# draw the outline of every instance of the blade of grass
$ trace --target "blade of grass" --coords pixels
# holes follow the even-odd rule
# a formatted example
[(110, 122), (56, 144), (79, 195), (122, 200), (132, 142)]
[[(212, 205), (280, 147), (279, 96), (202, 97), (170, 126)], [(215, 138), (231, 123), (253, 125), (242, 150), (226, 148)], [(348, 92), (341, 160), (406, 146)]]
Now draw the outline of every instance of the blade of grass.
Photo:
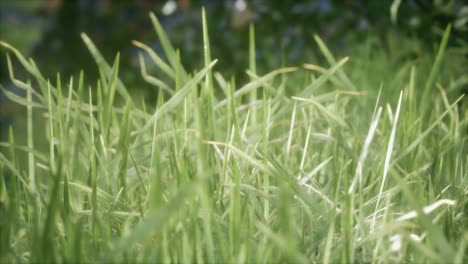
[(216, 64), (217, 60), (215, 60), (206, 67), (201, 71), (194, 76), (194, 78), (189, 81), (172, 97), (159, 108), (153, 115), (150, 121), (145, 126), (142, 130), (144, 131), (148, 130), (151, 126), (153, 121), (154, 122), (160, 117), (171, 110), (181, 102), (183, 101), (186, 96), (190, 93), (207, 73), (212, 67)]
[[(105, 96), (103, 119), (102, 127), (103, 131), (101, 132), (104, 136), (105, 142), (110, 142), (110, 132), (112, 124), (112, 117), (113, 111), (112, 107), (114, 104), (114, 98), (117, 85), (119, 66), (120, 56), (118, 52), (111, 70), (111, 74), (107, 85), (108, 89)], [(126, 98), (127, 102), (130, 102), (131, 98)]]
[(149, 15), (153, 25), (161, 43), (161, 45), (169, 62), (173, 69), (179, 68), (179, 73), (182, 79), (181, 81), (184, 83), (188, 80), (188, 76), (185, 70), (182, 66), (174, 49), (171, 44), (167, 35), (163, 29), (159, 21), (154, 14), (151, 11)]
[[(213, 75), (212, 70), (210, 67), (205, 76), (204, 95), (206, 99), (203, 106), (205, 109), (206, 120), (208, 128), (209, 133), (207, 136), (207, 138), (215, 139), (216, 137), (215, 121), (214, 104), (215, 98), (214, 98)], [(202, 19), (203, 37), (204, 57), (205, 67), (208, 67), (211, 61), (211, 54), (209, 36), (208, 27), (206, 19), (205, 9), (203, 6), (202, 11)]]
[[(81, 36), (85, 44), (90, 52), (98, 67), (105, 75), (106, 77), (110, 79), (112, 75), (112, 69), (106, 61), (97, 48), (91, 40), (85, 33), (81, 33)], [(131, 100), (131, 97), (128, 91), (128, 90), (123, 83), (119, 78), (116, 78), (116, 87), (117, 91), (124, 99), (128, 99)]]
[[(258, 79), (253, 82), (250, 82), (239, 89), (234, 93), (233, 99), (243, 95), (249, 93), (253, 90), (258, 88), (264, 84), (262, 83), (269, 81), (278, 75), (284, 73), (292, 72), (297, 70), (297, 68), (293, 67), (288, 67), (290, 68), (286, 68), (275, 70), (265, 75)], [(219, 109), (227, 103), (227, 99), (222, 100), (216, 104), (215, 109)]]
[[(380, 201), (382, 195), (390, 165), (390, 161), (392, 154), (394, 146), (395, 140), (396, 130), (399, 118), (401, 106), (401, 104), (403, 96), (403, 91), (401, 91), (395, 115), (392, 126), (391, 134), (389, 140), (386, 154), (385, 159), (383, 175), (381, 185), (379, 191), (375, 209), (376, 212), (379, 209)], [(371, 226), (371, 232), (373, 231), (375, 227), (376, 215), (375, 213), (374, 215)]]
[[(319, 47), (319, 48), (325, 57), (327, 61), (330, 65), (335, 65), (336, 61), (334, 57), (330, 51), (325, 44), (318, 35), (314, 35), (314, 38), (317, 43)], [(357, 89), (346, 74), (345, 74), (343, 70), (338, 70), (338, 75), (347, 86), (352, 90), (357, 90)]]
[[(436, 80), (439, 74), (442, 61), (444, 57), (451, 29), (451, 25), (449, 24), (446, 28), (444, 32), (442, 40), (437, 53), (435, 61), (431, 69), (431, 71), (426, 81), (422, 98), (422, 100), (427, 100), (430, 95), (430, 92), (433, 87)], [(421, 106), (424, 106), (428, 104), (426, 104), (421, 104)]]
[(341, 126), (346, 128), (348, 126), (344, 120), (336, 114), (333, 113), (326, 108), (315, 100), (315, 98), (305, 98), (293, 96), (292, 99), (294, 100), (306, 102), (310, 103), (316, 107), (319, 111), (329, 118), (334, 121)]
[[(142, 49), (147, 52), (147, 53), (156, 65), (165, 73), (171, 78), (175, 80), (175, 71), (165, 62), (161, 59), (157, 53), (153, 51), (150, 47), (142, 43), (135, 40), (131, 42), (133, 43), (132, 44)], [(144, 63), (144, 58), (143, 61)]]
[[(250, 24), (249, 29), (249, 71), (254, 75), (256, 75), (256, 60), (255, 55), (256, 57), (255, 48), (255, 33), (253, 24)], [(257, 99), (257, 89), (254, 89), (250, 94), (249, 102), (255, 102)], [(254, 125), (257, 123), (257, 115), (254, 107), (252, 110), (252, 115), (251, 124)], [(256, 81), (251, 76), (250, 81), (252, 82)]]
[[(310, 85), (306, 86), (303, 90), (299, 95), (299, 97), (307, 97), (311, 95), (314, 90), (321, 86), (332, 77), (335, 73), (339, 71), (344, 64), (349, 60), (349, 57), (346, 57), (336, 63), (332, 64), (333, 66), (329, 69), (316, 80), (311, 83)], [(352, 90), (356, 90), (358, 89), (354, 89)]]
[[(27, 90), (27, 99), (28, 103), (27, 110), (27, 147), (30, 149), (34, 149), (34, 140), (33, 136), (34, 132), (33, 123), (33, 116), (31, 103), (32, 101), (32, 95), (31, 90)], [(29, 151), (28, 156), (28, 166), (29, 184), (30, 188), (32, 191), (36, 191), (36, 183), (35, 162), (35, 158), (33, 153)]]
[(140, 53), (139, 55), (139, 60), (140, 64), (141, 74), (144, 80), (149, 83), (168, 92), (168, 93), (172, 95), (174, 94), (174, 90), (172, 89), (166, 84), (162, 81), (154, 77), (149, 75), (146, 70), (146, 67), (143, 56)]

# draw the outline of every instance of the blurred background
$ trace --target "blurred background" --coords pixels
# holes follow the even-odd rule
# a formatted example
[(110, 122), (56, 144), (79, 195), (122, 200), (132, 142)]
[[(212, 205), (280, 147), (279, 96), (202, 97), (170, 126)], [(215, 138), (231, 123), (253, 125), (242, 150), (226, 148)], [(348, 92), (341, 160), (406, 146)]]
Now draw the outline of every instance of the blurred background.
[[(434, 51), (447, 24), (451, 23), (453, 27), (449, 45), (453, 47), (465, 47), (468, 34), (468, 5), (462, 0), (305, 0), (283, 1), (253, 0), (85, 0), (0, 0), (0, 39), (14, 46), (25, 55), (34, 59), (45, 76), (54, 79), (57, 72), (61, 73), (63, 81), (78, 74), (81, 69), (85, 69), (87, 82), (94, 83), (98, 76), (95, 64), (80, 37), (80, 32), (86, 32), (108, 61), (112, 62), (117, 52), (121, 52), (120, 78), (137, 94), (153, 93), (147, 98), (154, 99), (154, 90), (147, 89), (148, 85), (142, 82), (138, 65), (138, 49), (131, 44), (132, 39), (146, 44), (162, 55), (162, 50), (148, 15), (150, 11), (155, 13), (167, 32), (174, 46), (180, 50), (183, 63), (189, 71), (202, 68), (203, 62), (201, 24), (201, 7), (205, 6), (207, 14), (213, 58), (221, 58), (217, 66), (227, 76), (234, 76), (240, 81), (247, 77), (244, 72), (248, 65), (248, 35), (249, 24), (255, 24), (256, 38), (257, 71), (262, 74), (279, 67), (313, 62), (318, 64), (323, 63), (312, 37), (317, 33), (338, 57), (367, 38), (374, 38), (379, 49), (392, 55), (388, 45), (388, 34), (398, 37), (413, 38), (423, 43), (422, 49), (405, 55), (410, 58), (425, 50)], [(20, 108), (9, 103), (4, 95), (0, 93), (0, 130), (3, 135), (8, 121)], [(8, 89), (16, 90), (9, 82), (4, 49), (0, 53), (0, 83)], [(21, 70), (19, 66), (15, 74), (21, 77)]]

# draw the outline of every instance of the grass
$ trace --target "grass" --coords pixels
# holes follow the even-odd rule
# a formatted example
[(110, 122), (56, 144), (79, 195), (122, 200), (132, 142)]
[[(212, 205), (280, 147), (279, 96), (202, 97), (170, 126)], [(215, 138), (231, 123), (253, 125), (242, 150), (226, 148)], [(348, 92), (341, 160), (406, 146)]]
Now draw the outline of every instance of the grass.
[(20, 63), (31, 76), (26, 82), (16, 79), (9, 54), (8, 61), (12, 82), (27, 93), (25, 99), (1, 88), (11, 100), (27, 108), (27, 132), (22, 140), (11, 128), (8, 142), (1, 142), (0, 165), (0, 262), (177, 262), (241, 263), (430, 262), (467, 263), (465, 253), (468, 245), (467, 206), (468, 168), (466, 146), (467, 116), (459, 92), (467, 77), (458, 67), (464, 61), (446, 47), (449, 27), (436, 54), (421, 53), (416, 61), (400, 61), (398, 56), (418, 44), (390, 39), (390, 55), (378, 50), (371, 38), (350, 51), (351, 56), (340, 59), (334, 56), (319, 37), (314, 37), (329, 66), (307, 64), (302, 67), (285, 67), (260, 76), (255, 68), (255, 31), (250, 27), (248, 83), (240, 87), (233, 78), (222, 76), (210, 54), (209, 32), (203, 17), (205, 66), (200, 71), (188, 72), (180, 62), (180, 52), (174, 49), (156, 17), (150, 16), (166, 56), (166, 61), (141, 42), (133, 41), (166, 76), (156, 78), (146, 71), (146, 61), (140, 56), (143, 79), (158, 89), (157, 102), (150, 106), (139, 102), (119, 79), (119, 54), (110, 65), (84, 33), (82, 38), (96, 61), (101, 78), (91, 87), (84, 87), (84, 73), (67, 81), (45, 79), (31, 59), (26, 59), (10, 45), (0, 42)]

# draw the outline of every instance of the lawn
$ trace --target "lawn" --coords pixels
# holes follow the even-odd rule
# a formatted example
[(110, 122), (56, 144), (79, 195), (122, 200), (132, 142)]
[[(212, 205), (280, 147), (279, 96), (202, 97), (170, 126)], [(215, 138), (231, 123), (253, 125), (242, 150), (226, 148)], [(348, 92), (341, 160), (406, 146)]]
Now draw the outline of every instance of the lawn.
[[(132, 42), (141, 49), (140, 64), (142, 78), (154, 87), (158, 100), (151, 104), (133, 95), (119, 77), (119, 54), (112, 63), (106, 62), (93, 42), (83, 33), (82, 38), (96, 62), (101, 78), (89, 87), (84, 85), (86, 70), (77, 78), (49, 80), (43, 77), (33, 60), (24, 58), (13, 46), (1, 41), (2, 52), (8, 52), (7, 62), (13, 84), (26, 93), (24, 97), (1, 88), (7, 97), (26, 108), (25, 131), (10, 130), (8, 142), (0, 142), (0, 262), (17, 263), (29, 262), (216, 263), (347, 263), (416, 262), (465, 263), (468, 243), (467, 209), (468, 173), (466, 100), (460, 91), (467, 82), (466, 62), (459, 50), (449, 47), (450, 26), (431, 52), (423, 49), (421, 42), (390, 34), (388, 50), (383, 50), (376, 39), (369, 37), (349, 50), (349, 56), (340, 57), (333, 55), (318, 35), (315, 44), (326, 64), (318, 65), (312, 60), (309, 64), (284, 67), (260, 74), (256, 70), (254, 29), (250, 27), (248, 82), (240, 84), (216, 66), (217, 58), (212, 58), (206, 22), (203, 18), (204, 68), (200, 70), (185, 69), (180, 60), (184, 53), (175, 49), (155, 16), (149, 15), (165, 54), (164, 59), (143, 43)], [(26, 80), (16, 79), (12, 64), (21, 66), (30, 74)], [(163, 76), (156, 76), (146, 71), (148, 62), (157, 66)]]

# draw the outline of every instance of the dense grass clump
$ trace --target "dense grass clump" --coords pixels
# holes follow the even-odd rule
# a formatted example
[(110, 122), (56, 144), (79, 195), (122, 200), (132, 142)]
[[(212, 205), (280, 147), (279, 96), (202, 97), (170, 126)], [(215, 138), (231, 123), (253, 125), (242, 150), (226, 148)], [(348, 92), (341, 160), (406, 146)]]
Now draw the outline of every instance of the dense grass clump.
[[(142, 42), (132, 42), (143, 51), (139, 61), (144, 79), (159, 90), (155, 106), (148, 106), (131, 97), (124, 83), (119, 80), (119, 54), (110, 66), (88, 37), (82, 33), (83, 39), (97, 63), (101, 77), (93, 87), (84, 87), (84, 75), (66, 82), (45, 80), (32, 60), (25, 59), (18, 51), (4, 42), (0, 44), (12, 52), (31, 77), (28, 81), (16, 80), (9, 55), (7, 61), (12, 82), (26, 93), (25, 98), (2, 89), (10, 99), (27, 108), (25, 145), (11, 128), (8, 142), (0, 142), (0, 262), (196, 262), (223, 263), (400, 262), (432, 262), (465, 263), (468, 240), (467, 213), (467, 109), (461, 107), (460, 87), (466, 82), (467, 74), (459, 71), (460, 56), (447, 50), (448, 28), (435, 55), (421, 53), (415, 61), (403, 61), (399, 55), (418, 48), (416, 43), (390, 39), (390, 55), (379, 50), (371, 38), (354, 50), (351, 57), (335, 58), (317, 35), (316, 41), (329, 66), (307, 64), (300, 68), (280, 68), (264, 75), (256, 73), (254, 32), (251, 27), (249, 82), (242, 86), (216, 71), (216, 60), (211, 59), (209, 38), (205, 18), (203, 22), (205, 66), (202, 70), (190, 73), (181, 65), (179, 53), (173, 48), (155, 16), (150, 15), (166, 56), (164, 60)], [(166, 76), (153, 76), (146, 71), (150, 59)], [(39, 148), (46, 141), (47, 149)]]

